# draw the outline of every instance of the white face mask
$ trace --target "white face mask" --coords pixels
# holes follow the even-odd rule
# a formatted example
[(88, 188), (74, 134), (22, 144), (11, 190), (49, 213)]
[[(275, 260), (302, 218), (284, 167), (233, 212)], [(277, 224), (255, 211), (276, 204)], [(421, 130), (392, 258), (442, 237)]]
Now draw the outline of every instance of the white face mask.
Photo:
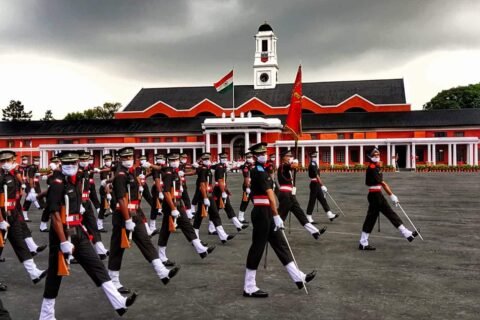
[(56, 164), (52, 162), (52, 163), (49, 164), (50, 169), (52, 170), (56, 170), (57, 169), (57, 165)]
[(288, 159), (288, 163), (291, 164), (293, 163), (293, 158), (291, 157), (289, 158)]
[(67, 176), (72, 176), (76, 175), (76, 174), (78, 170), (78, 165), (74, 164), (68, 164), (70, 165), (65, 164), (63, 165), (62, 166), (62, 173)]
[(106, 163), (105, 161), (105, 166), (110, 167), (111, 167), (112, 163), (111, 161), (107, 161)]
[(140, 164), (143, 165), (146, 163), (146, 160), (140, 160)]
[(163, 165), (164, 163), (165, 165), (165, 160), (163, 159), (158, 159), (156, 160), (157, 164)]
[(15, 166), (15, 164), (11, 162), (6, 162), (2, 165), (2, 169), (9, 171), (13, 169)]
[(270, 161), (275, 162), (276, 159), (274, 158), (270, 158)]
[(380, 161), (380, 157), (378, 156), (374, 156), (376, 157), (372, 157), (370, 158), (373, 163), (376, 163)]
[(129, 168), (133, 167), (133, 162), (135, 161), (131, 160), (123, 160), (122, 163), (123, 166), (129, 169)]
[(80, 161), (79, 164), (80, 167), (84, 167), (88, 166), (88, 161)]
[(210, 160), (203, 160), (203, 164), (206, 166), (210, 166), (211, 162), (210, 164)]
[(88, 162), (89, 164), (93, 164), (94, 162), (94, 160), (89, 160)]
[(318, 158), (317, 157), (313, 157), (312, 160), (312, 162), (317, 162)]
[(175, 169), (179, 167), (180, 163), (179, 161), (172, 161), (171, 163), (170, 161), (170, 166)]
[(260, 155), (257, 157), (257, 161), (260, 163), (264, 164), (267, 160), (267, 156), (265, 155)]
[(187, 159), (185, 158), (184, 158), (179, 161), (183, 164), (186, 164), (187, 163)]
[(39, 165), (39, 161), (34, 161), (34, 165), (38, 165), (37, 166)]
[(225, 164), (227, 163), (227, 159), (220, 159), (220, 163)]
[(248, 163), (253, 163), (254, 162), (253, 158), (247, 158), (246, 161)]
[(22, 160), (22, 164), (26, 165), (27, 163), (28, 165), (28, 160)]

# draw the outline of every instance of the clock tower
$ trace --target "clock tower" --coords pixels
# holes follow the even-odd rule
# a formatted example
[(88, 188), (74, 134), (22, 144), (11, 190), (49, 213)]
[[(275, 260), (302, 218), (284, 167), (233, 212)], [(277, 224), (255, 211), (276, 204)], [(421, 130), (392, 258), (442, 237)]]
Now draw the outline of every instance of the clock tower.
[(277, 37), (274, 35), (273, 30), (270, 25), (265, 22), (264, 24), (260, 26), (256, 35), (255, 36), (256, 48), (253, 68), (254, 74), (254, 89), (274, 89), (278, 81), (278, 73), (277, 50), (276, 43), (277, 45)]

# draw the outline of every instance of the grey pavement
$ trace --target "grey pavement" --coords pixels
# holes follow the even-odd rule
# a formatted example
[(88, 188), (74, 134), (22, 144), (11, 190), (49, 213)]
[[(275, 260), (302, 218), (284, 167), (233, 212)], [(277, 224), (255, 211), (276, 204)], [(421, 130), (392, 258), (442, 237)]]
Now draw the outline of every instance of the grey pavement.
[[(321, 175), (330, 192), (346, 214), (332, 223), (328, 221), (320, 206), (314, 217), (319, 224), (329, 226), (326, 233), (317, 242), (292, 218), (291, 232), (287, 234), (300, 268), (305, 272), (318, 271), (317, 277), (308, 285), (309, 295), (295, 286), (271, 249), (268, 253), (268, 265), (266, 271), (261, 264), (257, 274), (257, 285), (271, 295), (266, 299), (243, 298), (242, 294), (246, 255), (251, 241), (251, 228), (244, 230), (226, 245), (220, 244), (217, 236), (207, 236), (205, 219), (201, 231), (201, 240), (217, 245), (217, 250), (202, 261), (179, 231), (171, 236), (167, 252), (170, 259), (181, 265), (181, 271), (166, 287), (162, 284), (135, 245), (125, 253), (120, 279), (125, 286), (139, 291), (140, 297), (122, 318), (127, 319), (402, 319), (479, 319), (480, 309), (480, 218), (480, 175), (473, 173), (418, 173), (403, 172), (385, 174), (385, 178), (426, 240), (407, 242), (385, 218), (381, 217), (381, 233), (376, 228), (369, 241), (378, 248), (373, 252), (360, 252), (357, 247), (362, 224), (367, 210), (366, 190), (363, 173), (330, 173)], [(79, 265), (73, 265), (71, 276), (63, 280), (56, 307), (57, 319), (117, 319), (116, 315), (101, 290), (95, 286)], [(7, 242), (4, 254), (8, 261), (0, 264), (0, 280), (8, 285), (8, 291), (0, 294), (0, 298), (14, 319), (38, 319), (44, 283), (33, 285)], [(33, 236), (39, 245), (47, 242), (48, 234), (38, 232), (40, 210), (33, 209), (30, 214)], [(241, 178), (239, 174), (231, 174), (229, 182), (234, 209), (239, 208)], [(298, 175), (298, 199), (305, 210), (309, 191), (305, 172)], [(47, 266), (47, 250), (34, 258), (41, 269)], [(236, 233), (235, 229), (223, 212), (222, 217), (227, 232)], [(107, 248), (110, 241), (110, 232), (102, 235)], [(192, 195), (194, 178), (190, 178), (189, 184)], [(106, 218), (106, 227), (111, 230), (110, 218)], [(404, 221), (408, 225), (400, 210), (396, 210)], [(251, 204), (246, 217), (250, 219)], [(339, 213), (330, 200), (333, 211)]]

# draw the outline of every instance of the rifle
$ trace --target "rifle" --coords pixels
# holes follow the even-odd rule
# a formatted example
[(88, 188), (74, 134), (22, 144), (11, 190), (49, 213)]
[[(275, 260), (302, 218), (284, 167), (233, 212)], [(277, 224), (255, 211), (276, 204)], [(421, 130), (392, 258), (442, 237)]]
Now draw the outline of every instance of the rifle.
[[(59, 249), (58, 256), (58, 262), (57, 275), (60, 276), (68, 276), (70, 275), (69, 268), (70, 260), (70, 256), (66, 257), (65, 257), (64, 253), (60, 250)], [(69, 213), (69, 199), (68, 195), (64, 195), (65, 203), (65, 207), (61, 208), (60, 216), (61, 214), (62, 225), (65, 221), (66, 227), (66, 229), (68, 236), (67, 238), (70, 243), (71, 241), (71, 237), (69, 227), (69, 221), (68, 217)]]

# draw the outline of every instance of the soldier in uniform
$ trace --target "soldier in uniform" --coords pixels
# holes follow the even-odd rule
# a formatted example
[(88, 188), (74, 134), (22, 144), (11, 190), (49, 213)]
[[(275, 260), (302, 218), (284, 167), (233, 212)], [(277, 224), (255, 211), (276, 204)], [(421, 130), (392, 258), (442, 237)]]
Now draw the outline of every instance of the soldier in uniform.
[(251, 218), (253, 227), (252, 238), (252, 243), (249, 250), (246, 263), (246, 269), (243, 296), (248, 297), (261, 298), (268, 297), (268, 293), (259, 289), (256, 285), (256, 271), (260, 262), (267, 243), (269, 243), (299, 289), (303, 289), (304, 283), (309, 282), (316, 276), (316, 270), (306, 275), (301, 271), (293, 261), (292, 255), (288, 248), (284, 234), (280, 229), (284, 228), (283, 221), (278, 212), (274, 193), (272, 189), (273, 185), (273, 180), (264, 167), (267, 160), (266, 151), (266, 143), (259, 143), (250, 148), (256, 158), (256, 162), (251, 170), (251, 194), (254, 206), (251, 214)]
[(398, 198), (392, 191), (388, 184), (383, 180), (382, 165), (380, 161), (380, 154), (379, 150), (375, 148), (367, 155), (370, 159), (366, 172), (366, 178), (365, 182), (369, 190), (368, 196), (369, 208), (363, 226), (359, 246), (359, 250), (375, 250), (376, 248), (368, 243), (368, 239), (370, 234), (374, 227), (380, 212), (392, 223), (409, 242), (413, 241), (418, 234), (416, 231), (411, 231), (404, 226), (402, 221), (388, 203), (382, 193), (382, 187), (395, 205), (399, 202)]
[(155, 157), (155, 166), (152, 166), (151, 174), (154, 182), (151, 189), (152, 198), (151, 205), (150, 221), (149, 224), (150, 230), (156, 230), (156, 219), (158, 215), (162, 213), (162, 203), (164, 196), (162, 192), (163, 184), (161, 172), (162, 168), (164, 167), (166, 163), (165, 156), (162, 154), (156, 154)]
[(98, 215), (101, 207), (100, 202), (98, 198), (94, 177), (94, 173), (99, 173), (100, 171), (99, 169), (94, 167), (94, 158), (92, 154), (89, 154), (88, 164), (89, 180), (88, 191), (89, 189), (89, 198), (95, 209)]
[(197, 212), (194, 218), (193, 226), (198, 237), (199, 231), (203, 217), (202, 216), (202, 206), (208, 214), (209, 219), (213, 224), (221, 242), (225, 244), (229, 240), (233, 239), (234, 235), (228, 235), (223, 228), (221, 219), (219, 215), (217, 206), (212, 194), (213, 189), (212, 187), (213, 179), (211, 169), (211, 153), (206, 152), (201, 155), (201, 163), (197, 170), (197, 178), (196, 185), (198, 193), (198, 205)]
[(111, 206), (110, 206), (112, 198), (112, 191), (111, 180), (112, 182), (114, 172), (112, 170), (112, 155), (108, 154), (103, 155), (103, 160), (104, 164), (102, 168), (100, 168), (100, 187), (99, 191), (100, 195), (100, 209), (98, 213), (97, 223), (97, 227), (99, 232), (108, 232), (104, 227), (104, 219), (108, 216), (111, 211)]
[[(58, 170), (61, 171), (60, 165), (60, 161), (59, 156), (55, 155), (50, 158), (50, 161), (49, 166), (50, 172), (47, 176), (47, 187), (49, 187), (52, 182), (54, 174), (54, 172)], [(40, 226), (39, 225), (40, 232), (49, 232), (48, 225), (50, 215), (45, 205), (43, 212), (42, 213), (41, 219)], [(45, 198), (47, 193), (48, 192), (44, 191), (42, 193), (38, 195), (38, 198)]]
[(196, 174), (196, 170), (192, 170), (192, 166), (188, 166), (188, 155), (185, 153), (180, 153), (180, 160), (179, 175), (182, 182), (182, 189), (183, 187), (182, 196), (182, 200), (184, 204), (186, 209), (186, 213), (189, 219), (192, 219), (195, 212), (195, 208), (191, 201), (190, 197), (188, 193), (187, 185), (187, 181), (186, 177), (191, 176)]
[(123, 315), (129, 306), (133, 304), (136, 298), (136, 292), (127, 298), (120, 295), (110, 278), (105, 267), (99, 258), (91, 244), (87, 233), (82, 224), (82, 216), (80, 209), (82, 202), (82, 182), (77, 173), (79, 156), (78, 152), (65, 151), (60, 155), (62, 162), (62, 171), (54, 171), (54, 178), (48, 190), (47, 201), (47, 207), (52, 219), (49, 235), (49, 267), (43, 297), (40, 316), (40, 320), (55, 320), (55, 300), (59, 292), (62, 276), (58, 275), (59, 252), (63, 253), (67, 258), (72, 255), (78, 262), (98, 287), (102, 287), (103, 291), (118, 314)]
[[(29, 168), (30, 167), (29, 162), (29, 158), (26, 156), (22, 156), (21, 159), (21, 163), (18, 167), (17, 170), (20, 176), (21, 184), (21, 189), (23, 195), (27, 189), (30, 190), (30, 182), (28, 174)], [(28, 213), (26, 213), (27, 217), (26, 218), (24, 213), (24, 218), (26, 222), (30, 222), (31, 221), (28, 217)], [(23, 208), (22, 206), (22, 210), (23, 212)]]
[(326, 230), (326, 226), (319, 230), (308, 221), (306, 216), (299, 204), (293, 191), (295, 190), (293, 185), (292, 170), (295, 170), (298, 165), (298, 160), (294, 160), (291, 150), (286, 150), (281, 153), (281, 163), (278, 170), (279, 193), (278, 195), (280, 217), (285, 221), (290, 211), (294, 214), (297, 219), (301, 224), (317, 241), (322, 233), (323, 234)]
[(185, 237), (193, 246), (202, 259), (214, 250), (215, 246), (206, 247), (201, 242), (199, 238), (196, 234), (188, 218), (182, 199), (182, 182), (178, 174), (180, 163), (178, 154), (174, 153), (167, 154), (168, 165), (162, 172), (164, 185), (163, 186), (164, 200), (162, 204), (163, 208), (163, 219), (158, 242), (159, 256), (165, 266), (171, 266), (175, 264), (168, 259), (166, 253), (167, 245), (170, 234), (176, 227), (180, 228)]
[(310, 191), (309, 200), (307, 208), (307, 218), (310, 223), (316, 224), (313, 219), (312, 216), (315, 204), (317, 200), (321, 203), (322, 207), (326, 213), (328, 219), (332, 221), (338, 217), (338, 214), (333, 214), (328, 204), (324, 193), (326, 193), (328, 189), (323, 183), (320, 177), (318, 163), (318, 154), (315, 150), (315, 152), (310, 153), (310, 163), (308, 167), (308, 175), (310, 179)]
[(28, 182), (27, 186), (25, 190), (26, 196), (23, 206), (23, 215), (26, 222), (32, 222), (28, 217), (28, 211), (33, 201), (35, 207), (40, 208), (44, 206), (43, 202), (41, 205), (37, 200), (37, 195), (41, 193), (40, 180), (41, 173), (39, 171), (40, 158), (36, 155), (33, 159), (33, 163), (29, 166), (27, 171), (28, 173)]
[(243, 193), (241, 202), (239, 212), (238, 218), (240, 222), (245, 224), (249, 222), (246, 221), (244, 216), (250, 200), (250, 171), (253, 166), (254, 162), (252, 153), (248, 152), (245, 155), (245, 163), (240, 167), (243, 177), (243, 183), (242, 187)]
[(230, 202), (230, 196), (231, 194), (227, 186), (227, 169), (228, 155), (225, 153), (221, 153), (219, 156), (220, 162), (214, 166), (215, 184), (213, 191), (213, 197), (216, 202), (216, 206), (220, 209), (224, 209), (228, 217), (236, 227), (238, 232), (248, 227), (248, 225), (241, 223), (235, 214), (234, 210)]
[(269, 155), (269, 159), (267, 162), (265, 166), (266, 166), (267, 171), (271, 177), (273, 182), (273, 187), (275, 195), (278, 196), (279, 189), (275, 177), (276, 171), (277, 173), (276, 162), (276, 156), (275, 154), (271, 154)]
[(176, 267), (170, 270), (165, 267), (159, 258), (158, 253), (151, 241), (147, 233), (139, 204), (138, 180), (134, 177), (134, 148), (126, 147), (119, 150), (120, 161), (113, 180), (113, 187), (114, 197), (117, 203), (115, 211), (112, 218), (113, 229), (111, 238), (110, 253), (108, 264), (109, 274), (119, 292), (130, 292), (120, 282), (120, 270), (125, 248), (121, 247), (122, 239), (122, 229), (126, 229), (127, 232), (131, 233), (131, 237), (147, 261), (151, 263), (157, 275), (165, 285), (176, 275), (180, 268)]
[[(139, 184), (139, 188), (140, 202), (141, 204), (141, 199), (145, 198), (146, 201), (150, 206), (152, 201), (152, 196), (149, 188), (146, 182), (147, 177), (151, 176), (151, 173), (147, 173), (147, 168), (144, 166), (147, 161), (146, 155), (142, 155), (139, 159), (140, 166), (136, 166), (134, 174), (137, 179)], [(157, 235), (160, 231), (159, 229), (151, 230), (148, 222), (142, 210), (142, 218), (144, 222), (147, 232), (150, 237)]]
[[(7, 238), (10, 242), (17, 257), (24, 266), (34, 284), (38, 283), (47, 275), (47, 271), (38, 269), (32, 256), (38, 252), (38, 246), (35, 245), (36, 249), (32, 250), (28, 245), (28, 239), (32, 239), (30, 231), (25, 223), (20, 202), (21, 194), (21, 187), (17, 177), (17, 173), (15, 169), (16, 165), (14, 161), (15, 153), (9, 150), (0, 152), (0, 158), (1, 172), (0, 177), (1, 209), (2, 213), (0, 219), (0, 226), (3, 236), (9, 227)], [(43, 246), (41, 250), (46, 249)]]

